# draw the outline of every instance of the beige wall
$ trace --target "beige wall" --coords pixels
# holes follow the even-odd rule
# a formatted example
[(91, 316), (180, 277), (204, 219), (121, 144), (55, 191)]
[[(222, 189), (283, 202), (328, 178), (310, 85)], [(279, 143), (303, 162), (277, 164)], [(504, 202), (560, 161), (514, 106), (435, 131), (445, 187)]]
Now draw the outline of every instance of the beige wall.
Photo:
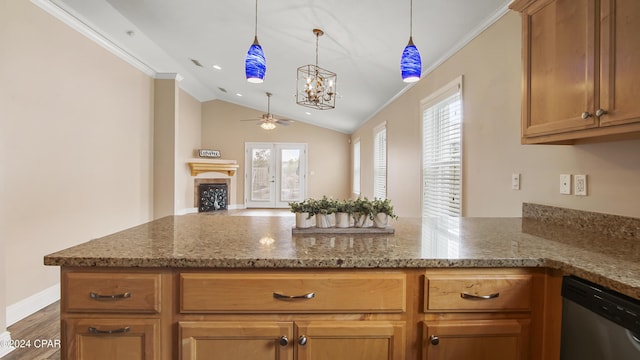
[(176, 140), (178, 124), (179, 90), (174, 74), (172, 79), (154, 79), (154, 97), (153, 101), (154, 107), (153, 144), (153, 218), (159, 218), (174, 214), (175, 205), (176, 153)]
[(204, 148), (220, 150), (224, 159), (237, 160), (240, 165), (239, 170), (236, 175), (236, 205), (243, 205), (244, 200), (244, 142), (277, 142), (308, 143), (308, 161), (307, 171), (308, 179), (308, 197), (332, 196), (336, 198), (343, 198), (349, 196), (349, 146), (348, 142), (349, 136), (345, 134), (311, 125), (298, 121), (288, 126), (280, 126), (270, 131), (263, 130), (252, 121), (239, 121), (245, 119), (260, 118), (263, 112), (222, 101), (216, 100), (203, 103), (202, 116), (202, 144)]
[(1, 261), (8, 271), (1, 274), (7, 280), (0, 304), (11, 305), (59, 282), (59, 268), (43, 266), (43, 255), (150, 220), (152, 212), (152, 108), (153, 80), (26, 0), (3, 0), (2, 5), (2, 85), (2, 108), (6, 108), (1, 120), (4, 148), (8, 153), (1, 163), (5, 188), (0, 206), (6, 216), (3, 234), (5, 245)]
[(188, 160), (194, 157), (195, 150), (200, 148), (202, 119), (202, 106), (199, 101), (184, 91), (180, 89), (179, 98), (179, 126), (177, 130), (176, 151), (175, 176), (175, 210), (178, 214), (185, 209), (193, 208), (194, 196), (194, 182), (187, 164)]
[[(636, 217), (640, 217), (640, 188), (637, 184), (640, 177), (639, 140), (571, 146), (533, 145), (520, 145), (521, 35), (520, 18), (517, 13), (510, 12), (502, 18), (355, 132), (352, 137), (361, 139), (363, 194), (372, 194), (372, 127), (387, 120), (388, 156), (388, 197), (393, 201), (400, 216), (419, 216), (421, 209), (420, 170), (421, 166), (420, 101), (458, 76), (463, 75), (463, 215), (468, 216), (520, 216), (522, 202), (532, 202), (578, 209)], [(559, 177), (561, 173), (588, 174), (589, 197), (559, 195)], [(510, 188), (511, 173), (521, 173), (521, 191), (515, 191)]]

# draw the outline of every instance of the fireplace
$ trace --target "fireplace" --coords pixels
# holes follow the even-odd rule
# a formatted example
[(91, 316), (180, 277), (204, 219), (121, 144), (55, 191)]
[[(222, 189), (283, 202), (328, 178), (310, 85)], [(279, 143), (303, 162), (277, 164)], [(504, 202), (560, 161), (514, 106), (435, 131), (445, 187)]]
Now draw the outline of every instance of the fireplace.
[(198, 212), (207, 212), (227, 209), (229, 202), (229, 197), (230, 183), (229, 179), (195, 179), (194, 193), (195, 197), (194, 205), (198, 207)]

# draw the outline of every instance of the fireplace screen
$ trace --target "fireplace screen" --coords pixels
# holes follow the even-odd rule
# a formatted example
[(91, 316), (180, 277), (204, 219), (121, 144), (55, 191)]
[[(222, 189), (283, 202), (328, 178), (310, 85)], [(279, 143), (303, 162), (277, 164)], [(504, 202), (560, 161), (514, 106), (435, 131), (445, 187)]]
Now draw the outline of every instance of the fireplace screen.
[(206, 212), (218, 210), (227, 210), (227, 184), (222, 183), (220, 184), (213, 184), (209, 183), (207, 184), (200, 184), (198, 187), (198, 212)]

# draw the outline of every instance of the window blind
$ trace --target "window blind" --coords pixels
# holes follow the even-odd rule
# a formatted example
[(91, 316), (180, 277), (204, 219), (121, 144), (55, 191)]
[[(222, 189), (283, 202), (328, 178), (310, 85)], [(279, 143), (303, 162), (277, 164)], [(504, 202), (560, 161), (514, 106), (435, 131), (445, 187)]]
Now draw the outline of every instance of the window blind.
[(422, 105), (423, 113), (423, 173), (423, 196), (422, 213), (423, 217), (461, 216), (461, 128), (462, 120), (461, 97), (461, 81), (455, 81), (424, 101)]
[(361, 183), (360, 176), (360, 140), (356, 139), (353, 144), (353, 179), (352, 190), (354, 194), (360, 194), (361, 190), (360, 189), (360, 181)]
[(374, 129), (374, 198), (385, 199), (386, 197), (387, 174), (386, 141), (386, 124), (383, 123)]

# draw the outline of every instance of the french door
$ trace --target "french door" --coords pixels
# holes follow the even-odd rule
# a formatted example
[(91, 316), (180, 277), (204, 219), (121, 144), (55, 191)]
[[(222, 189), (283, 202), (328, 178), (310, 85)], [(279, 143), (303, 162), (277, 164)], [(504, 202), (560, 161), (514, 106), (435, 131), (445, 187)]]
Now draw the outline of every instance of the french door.
[(303, 201), (306, 197), (306, 144), (294, 143), (245, 143), (245, 208), (287, 208), (290, 201)]

